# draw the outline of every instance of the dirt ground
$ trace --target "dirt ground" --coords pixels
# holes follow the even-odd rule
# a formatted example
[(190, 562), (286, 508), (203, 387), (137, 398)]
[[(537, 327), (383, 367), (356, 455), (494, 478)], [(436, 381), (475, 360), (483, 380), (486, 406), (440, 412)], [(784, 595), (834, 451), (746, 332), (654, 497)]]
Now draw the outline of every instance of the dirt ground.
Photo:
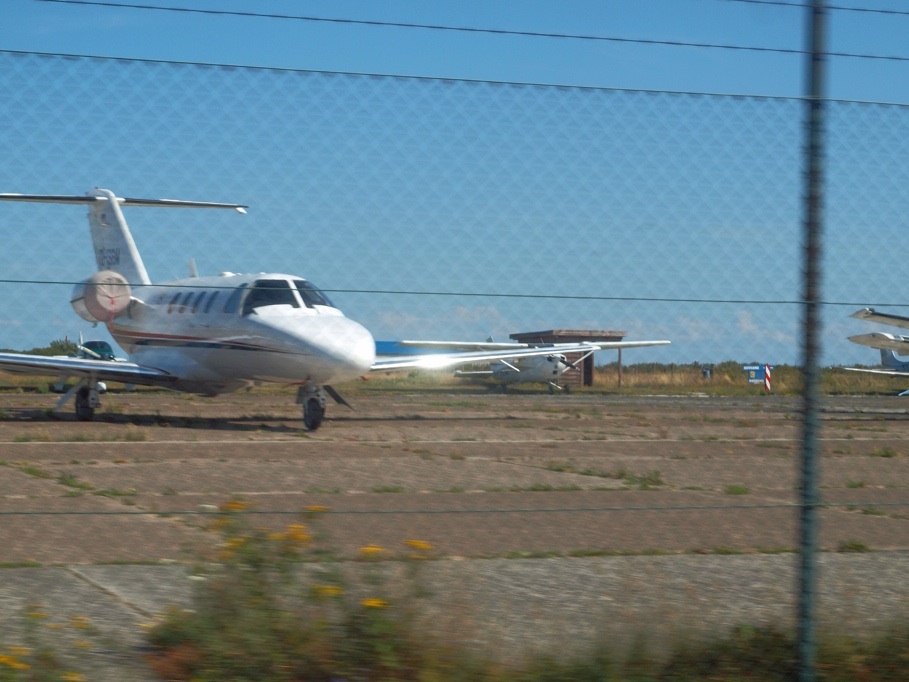
[[(70, 410), (57, 417), (49, 413), (57, 398), (51, 394), (0, 392), (0, 564), (189, 561), (217, 540), (208, 527), (211, 507), (237, 496), (249, 503), (255, 524), (278, 528), (299, 520), (302, 510), (313, 504), (330, 508), (318, 518), (319, 530), (340, 553), (350, 555), (369, 543), (403, 554), (406, 540), (426, 539), (441, 556), (459, 557), (576, 556), (603, 554), (780, 552), (797, 547), (800, 405), (795, 399), (762, 394), (747, 398), (520, 394), (499, 395), (475, 389), (357, 388), (350, 399), (355, 410), (332, 404), (320, 431), (305, 432), (292, 392), (244, 393), (207, 399), (166, 392), (107, 393), (93, 423), (76, 422)], [(823, 416), (821, 479), (823, 502), (819, 540), (823, 549), (909, 550), (909, 405), (896, 397), (826, 399)]]

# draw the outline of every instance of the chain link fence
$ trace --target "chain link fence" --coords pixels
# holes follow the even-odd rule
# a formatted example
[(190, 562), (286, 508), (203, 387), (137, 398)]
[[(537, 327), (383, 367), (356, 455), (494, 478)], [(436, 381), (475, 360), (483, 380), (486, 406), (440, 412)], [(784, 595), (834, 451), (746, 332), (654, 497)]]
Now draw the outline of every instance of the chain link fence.
[[(756, 362), (783, 365), (800, 362), (803, 102), (796, 99), (619, 90), (249, 68), (0, 52), (0, 191), (74, 195), (97, 185), (133, 197), (249, 203), (249, 215), (131, 208), (124, 212), (154, 282), (186, 276), (190, 257), (201, 272), (284, 272), (309, 278), (329, 294), (347, 316), (362, 322), (379, 339), (505, 340), (514, 332), (542, 329), (621, 329), (629, 340), (668, 338), (672, 346), (628, 351), (626, 363)], [(908, 220), (909, 111), (905, 106), (831, 101), (828, 106), (823, 365), (876, 364), (874, 352), (847, 342), (847, 335), (870, 330), (847, 315), (862, 306), (905, 306), (898, 278), (904, 261), (900, 245)], [(96, 270), (81, 207), (5, 203), (0, 209), (4, 247), (0, 256), (0, 347), (25, 350), (68, 335), (104, 336), (74, 316), (67, 301), (70, 288)], [(859, 496), (867, 509), (885, 503), (897, 537), (905, 535), (906, 479), (900, 452), (892, 451), (897, 465), (873, 491), (858, 489), (867, 476), (846, 471), (828, 502), (845, 504)], [(793, 490), (797, 485), (794, 466), (778, 488)]]

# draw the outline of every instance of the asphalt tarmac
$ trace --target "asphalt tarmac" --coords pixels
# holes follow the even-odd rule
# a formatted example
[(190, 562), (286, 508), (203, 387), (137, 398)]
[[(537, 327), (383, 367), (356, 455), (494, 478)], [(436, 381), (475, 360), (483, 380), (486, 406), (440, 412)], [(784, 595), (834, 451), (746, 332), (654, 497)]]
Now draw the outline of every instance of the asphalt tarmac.
[[(1, 635), (18, 636), (29, 603), (39, 603), (61, 625), (80, 614), (98, 623), (105, 640), (84, 652), (100, 679), (142, 679), (142, 627), (170, 604), (188, 604), (191, 585), (186, 569), (222, 541), (210, 528), (212, 511), (229, 499), (243, 500), (250, 522), (278, 530), (298, 521), (314, 525), (336, 555), (353, 559), (364, 545), (381, 545), (389, 557), (406, 555), (408, 539), (432, 544), (435, 623), (450, 623), (457, 613), (459, 636), (478, 645), (508, 642), (510, 651), (521, 652), (567, 637), (576, 646), (613, 627), (615, 639), (643, 624), (665, 636), (688, 622), (719, 629), (745, 620), (790, 619), (795, 598), (794, 549), (798, 546), (799, 402), (771, 395), (729, 399), (684, 396), (517, 395), (405, 390), (359, 391), (352, 412), (334, 405), (321, 430), (305, 433), (291, 394), (243, 394), (210, 401), (154, 392), (110, 394), (93, 424), (47, 415), (54, 395), (0, 393), (0, 493)], [(864, 628), (906, 615), (905, 570), (909, 547), (909, 415), (898, 398), (830, 398), (823, 413), (820, 532), (825, 619)], [(313, 505), (327, 510), (314, 516), (305, 510)]]

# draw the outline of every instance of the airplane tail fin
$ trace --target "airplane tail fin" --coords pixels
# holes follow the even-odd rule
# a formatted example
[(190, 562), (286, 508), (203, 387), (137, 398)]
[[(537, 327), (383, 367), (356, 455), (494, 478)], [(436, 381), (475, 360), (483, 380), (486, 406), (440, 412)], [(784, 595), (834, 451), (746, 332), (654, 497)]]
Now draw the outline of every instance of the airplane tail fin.
[(89, 196), (102, 197), (108, 199), (90, 203), (88, 217), (98, 270), (112, 270), (122, 275), (130, 285), (135, 286), (151, 283), (116, 197), (109, 189), (95, 189), (88, 193)]
[(909, 362), (901, 361), (895, 355), (894, 351), (887, 349), (880, 349), (881, 357), (881, 363), (884, 368), (909, 371)]

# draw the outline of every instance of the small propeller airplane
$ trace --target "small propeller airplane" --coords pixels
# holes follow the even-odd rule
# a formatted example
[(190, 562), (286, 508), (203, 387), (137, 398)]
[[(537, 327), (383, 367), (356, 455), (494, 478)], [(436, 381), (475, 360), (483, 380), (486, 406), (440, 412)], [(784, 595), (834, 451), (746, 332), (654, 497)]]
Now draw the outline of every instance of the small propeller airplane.
[[(89, 422), (100, 405), (99, 384), (110, 381), (167, 388), (211, 397), (266, 382), (297, 386), (296, 404), (301, 404), (305, 428), (315, 431), (323, 421), (328, 395), (340, 404), (351, 407), (332, 385), (376, 373), (424, 369), (439, 369), (465, 364), (553, 355), (553, 349), (537, 347), (486, 349), (377, 358), (375, 339), (365, 327), (346, 317), (315, 284), (299, 276), (276, 273), (240, 274), (225, 272), (217, 276), (198, 277), (193, 267), (189, 278), (152, 284), (120, 208), (127, 206), (229, 209), (245, 214), (247, 205), (165, 199), (122, 198), (107, 189), (96, 188), (83, 195), (52, 195), (0, 194), (0, 200), (87, 205), (89, 225), (98, 271), (74, 287), (70, 303), (77, 314), (86, 321), (105, 324), (113, 339), (129, 354), (128, 363), (94, 358), (62, 358), (0, 352), (0, 370), (12, 373), (45, 374), (77, 378), (77, 383), (56, 403), (57, 410), (74, 398), (76, 418)], [(558, 352), (591, 352), (599, 349), (665, 345), (670, 341), (651, 341), (565, 344)]]
[[(882, 368), (863, 368), (847, 367), (846, 370), (893, 376), (904, 376), (909, 377), (909, 362), (899, 360), (895, 354), (909, 354), (909, 337), (885, 332), (874, 332), (866, 334), (856, 335), (848, 337), (851, 342), (880, 350)], [(872, 308), (864, 308), (849, 316), (853, 318), (877, 322), (906, 329), (909, 329), (909, 318), (893, 314), (877, 312)], [(909, 389), (898, 394), (900, 396), (909, 395)]]
[[(550, 394), (560, 391), (570, 392), (570, 386), (558, 384), (559, 378), (568, 370), (580, 371), (579, 365), (599, 348), (586, 350), (579, 358), (569, 360), (563, 347), (572, 347), (572, 352), (577, 355), (577, 344), (550, 343), (546, 344), (534, 344), (515, 342), (495, 342), (490, 339), (484, 342), (462, 342), (405, 340), (396, 342), (396, 346), (403, 348), (414, 348), (440, 350), (481, 351), (533, 348), (544, 348), (549, 350), (549, 354), (521, 358), (501, 359), (489, 363), (489, 369), (467, 370), (458, 370), (454, 372), (455, 377), (471, 380), (491, 380), (505, 391), (507, 386), (519, 383), (541, 383), (547, 385)], [(633, 347), (637, 342), (629, 342), (624, 347)], [(651, 342), (642, 342), (647, 345), (655, 345)]]

